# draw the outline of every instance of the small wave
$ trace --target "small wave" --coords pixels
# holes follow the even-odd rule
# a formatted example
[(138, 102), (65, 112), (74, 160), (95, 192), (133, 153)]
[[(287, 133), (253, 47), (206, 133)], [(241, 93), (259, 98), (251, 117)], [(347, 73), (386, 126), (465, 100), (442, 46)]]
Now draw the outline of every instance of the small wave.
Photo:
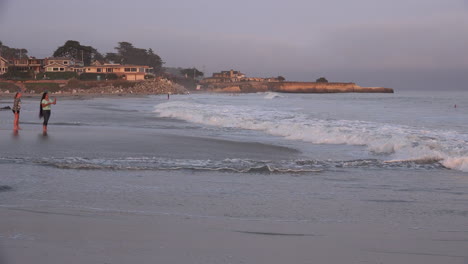
[(273, 92), (268, 92), (266, 93), (265, 94), (264, 99), (270, 99), (270, 100), (272, 99), (284, 97), (284, 96), (281, 95), (277, 93)]
[[(86, 126), (87, 124), (79, 122), (51, 122), (53, 123), (48, 123), (52, 125), (63, 126)], [(40, 122), (29, 122), (25, 121), (27, 122), (22, 122), (23, 124), (36, 125), (42, 125), (42, 121)]]
[[(360, 121), (356, 120), (328, 120), (318, 119), (304, 113), (296, 112), (282, 112), (275, 109), (269, 109), (264, 107), (246, 106), (241, 108), (231, 105), (207, 105), (188, 102), (174, 101), (157, 105), (154, 110), (159, 116), (179, 119), (194, 123), (225, 128), (234, 128), (261, 131), (269, 135), (278, 136), (291, 140), (309, 142), (315, 144), (342, 144), (364, 146), (372, 153), (385, 156), (387, 160), (408, 161), (414, 164), (426, 160), (430, 163), (437, 161), (447, 168), (468, 172), (468, 135), (452, 131), (431, 131), (402, 125)], [(268, 94), (264, 97), (270, 97), (274, 95)]]
[(451, 158), (447, 158), (447, 159), (442, 161), (442, 163), (445, 167), (449, 168), (466, 172), (468, 172), (468, 157), (455, 157)]
[(53, 122), (50, 124), (60, 126), (82, 126), (86, 125), (86, 124), (79, 122)]
[(37, 159), (4, 158), (0, 159), (0, 163), (13, 163), (17, 164), (26, 163), (36, 164), (55, 167), (61, 169), (90, 170), (128, 170), (132, 171), (141, 170), (180, 170), (211, 171), (245, 173), (316, 173), (328, 170), (337, 169), (369, 168), (390, 169), (417, 169), (421, 170), (442, 169), (446, 168), (439, 161), (435, 160), (427, 160), (423, 162), (418, 160), (394, 161), (383, 161), (375, 159), (349, 160), (339, 161), (299, 160), (266, 161), (258, 160), (236, 159), (212, 160), (170, 159), (151, 157), (133, 157), (116, 159), (108, 158), (91, 159), (80, 157), (69, 157), (65, 158), (47, 158)]

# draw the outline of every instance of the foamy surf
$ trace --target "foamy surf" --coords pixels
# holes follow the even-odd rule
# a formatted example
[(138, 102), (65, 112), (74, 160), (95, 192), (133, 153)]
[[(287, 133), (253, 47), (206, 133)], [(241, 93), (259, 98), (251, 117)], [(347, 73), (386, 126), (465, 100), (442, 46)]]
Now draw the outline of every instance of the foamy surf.
[(268, 92), (266, 93), (265, 94), (264, 99), (269, 99), (269, 100), (277, 98), (281, 98), (285, 96), (283, 96), (278, 93), (272, 92)]
[(37, 159), (31, 158), (1, 158), (0, 163), (31, 164), (36, 164), (46, 166), (50, 166), (62, 169), (87, 170), (126, 170), (130, 171), (147, 170), (183, 170), (233, 172), (240, 173), (316, 173), (329, 170), (348, 168), (393, 169), (421, 169), (426, 170), (438, 168), (443, 168), (442, 164), (435, 160), (417, 161), (394, 161), (388, 162), (375, 159), (341, 160), (336, 161), (324, 160), (289, 160), (275, 161), (243, 159), (206, 160), (186, 159), (171, 159), (155, 157), (102, 158), (67, 157), (63, 158), (55, 158), (54, 157)]
[(324, 120), (299, 112), (284, 112), (273, 109), (248, 106), (214, 105), (206, 105), (189, 102), (175, 101), (156, 105), (154, 112), (163, 117), (175, 118), (190, 122), (212, 126), (227, 128), (235, 128), (260, 131), (271, 135), (283, 137), (290, 140), (302, 141), (317, 144), (341, 144), (365, 146), (369, 152), (382, 155), (388, 161), (396, 160), (400, 161), (431, 160), (437, 161), (447, 168), (468, 172), (468, 135), (452, 131), (431, 131), (402, 125), (360, 121), (356, 120)]

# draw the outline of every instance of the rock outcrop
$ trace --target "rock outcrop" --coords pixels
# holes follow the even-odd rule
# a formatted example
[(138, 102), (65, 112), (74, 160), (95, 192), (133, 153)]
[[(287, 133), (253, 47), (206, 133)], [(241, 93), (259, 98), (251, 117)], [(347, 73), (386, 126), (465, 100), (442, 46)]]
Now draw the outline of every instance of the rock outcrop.
[(159, 80), (148, 80), (135, 83), (135, 85), (130, 87), (125, 87), (121, 85), (112, 85), (99, 87), (95, 87), (88, 89), (73, 89), (76, 91), (71, 93), (91, 93), (114, 94), (118, 94), (122, 93), (127, 94), (168, 94), (166, 93), (175, 94), (184, 94), (188, 93), (187, 89), (182, 86), (165, 79)]
[(393, 89), (389, 88), (377, 87), (362, 87), (353, 83), (328, 83), (306, 82), (276, 82), (274, 83), (270, 83), (270, 90), (275, 92), (294, 93), (394, 93)]
[(270, 91), (286, 93), (394, 93), (393, 89), (380, 87), (362, 87), (354, 83), (328, 83), (306, 82), (253, 82), (235, 82), (213, 83), (207, 84), (203, 86), (204, 90), (215, 92), (226, 92), (230, 93), (235, 92), (263, 92)]

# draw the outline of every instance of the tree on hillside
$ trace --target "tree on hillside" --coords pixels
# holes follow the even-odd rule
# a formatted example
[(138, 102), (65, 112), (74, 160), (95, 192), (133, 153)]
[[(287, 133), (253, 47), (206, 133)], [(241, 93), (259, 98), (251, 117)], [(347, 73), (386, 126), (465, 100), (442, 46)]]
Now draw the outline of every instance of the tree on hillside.
[(281, 81), (285, 81), (285, 78), (283, 76), (279, 76), (277, 77), (278, 81), (283, 82)]
[(5, 45), (0, 41), (0, 56), (4, 57), (6, 59), (10, 60), (24, 58), (28, 58), (28, 52), (26, 49), (22, 48), (11, 48)]
[(321, 83), (328, 83), (328, 80), (324, 77), (320, 77), (320, 78), (316, 80), (316, 82)]
[(181, 69), (180, 72), (181, 74), (188, 78), (190, 78), (194, 79), (198, 77), (203, 77), (204, 75), (204, 73), (200, 71), (194, 67), (195, 68), (191, 68)]
[(163, 62), (161, 58), (150, 48), (149, 50), (134, 47), (132, 43), (126, 42), (119, 42), (117, 47), (114, 49), (118, 52), (112, 53), (107, 53), (105, 57), (106, 60), (116, 63), (124, 64), (145, 65), (149, 66), (153, 68), (155, 73), (159, 73), (161, 71)]
[(78, 41), (72, 40), (67, 40), (64, 45), (57, 48), (57, 49), (53, 54), (54, 57), (62, 57), (71, 58), (80, 61), (82, 60), (85, 66), (89, 65), (95, 60), (103, 60), (104, 58), (96, 49), (91, 46), (87, 46), (81, 45)]

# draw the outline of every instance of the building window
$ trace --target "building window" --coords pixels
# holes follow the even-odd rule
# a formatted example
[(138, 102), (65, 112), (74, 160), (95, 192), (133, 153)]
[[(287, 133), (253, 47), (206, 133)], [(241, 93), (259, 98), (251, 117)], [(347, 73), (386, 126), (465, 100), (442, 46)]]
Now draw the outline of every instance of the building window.
[(100, 72), (98, 73), (102, 72), (102, 69), (101, 68), (97, 68), (97, 72)]
[(56, 68), (53, 68), (53, 71), (58, 71), (60, 69)]
[(106, 72), (113, 72), (113, 69), (112, 68), (108, 68), (107, 67)]
[(132, 70), (129, 68), (124, 68), (125, 73), (126, 72), (130, 72)]
[(66, 65), (68, 64), (68, 61), (63, 61), (63, 64)]
[(131, 72), (137, 72), (137, 68), (131, 68)]
[(64, 68), (60, 68), (60, 71), (64, 71)]

